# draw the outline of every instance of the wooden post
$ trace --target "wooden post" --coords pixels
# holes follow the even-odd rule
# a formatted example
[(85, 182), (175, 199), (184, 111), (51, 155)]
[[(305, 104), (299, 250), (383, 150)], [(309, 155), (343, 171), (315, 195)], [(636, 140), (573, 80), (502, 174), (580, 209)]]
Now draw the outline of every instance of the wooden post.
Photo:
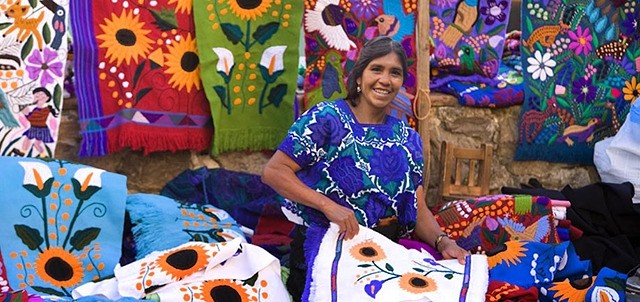
[(430, 178), (430, 156), (431, 152), (430, 141), (430, 137), (428, 131), (428, 118), (431, 107), (430, 92), (429, 86), (430, 80), (430, 72), (429, 47), (430, 43), (429, 0), (418, 0), (418, 17), (416, 20), (416, 26), (417, 38), (416, 42), (417, 54), (417, 97), (415, 101), (415, 115), (418, 120), (418, 131), (422, 139), (424, 159), (425, 164), (424, 171), (424, 186), (425, 198), (427, 196)]

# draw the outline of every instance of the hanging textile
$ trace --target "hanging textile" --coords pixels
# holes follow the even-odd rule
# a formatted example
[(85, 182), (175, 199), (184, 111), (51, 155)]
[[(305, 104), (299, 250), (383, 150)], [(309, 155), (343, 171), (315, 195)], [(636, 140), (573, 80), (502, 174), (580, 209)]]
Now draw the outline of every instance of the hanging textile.
[(211, 132), (211, 118), (200, 79), (200, 65), (195, 39), (190, 1), (162, 0), (151, 1), (87, 0), (71, 0), (71, 18), (74, 41), (74, 63), (78, 101), (78, 107), (82, 137), (80, 156), (98, 156), (116, 152), (125, 147), (143, 150), (145, 154), (157, 151), (204, 150), (210, 146)]
[(588, 1), (580, 3), (565, 0), (545, 2), (524, 0), (521, 7), (532, 7), (522, 12), (522, 45), (521, 50), (525, 88), (525, 100), (520, 117), (515, 160), (539, 160), (592, 165), (594, 144), (604, 138), (615, 135), (629, 111), (630, 103), (640, 95), (640, 27), (636, 24), (640, 14), (640, 6), (637, 1)]
[(66, 17), (69, 8), (68, 1), (43, 0), (33, 1), (7, 0), (0, 3), (0, 33), (3, 37), (0, 41), (0, 155), (25, 156), (33, 157), (40, 156), (53, 157), (58, 136), (58, 129), (63, 100), (64, 69), (68, 51)]
[(299, 57), (299, 45), (300, 27), (303, 8), (300, 2), (291, 0), (251, 0), (207, 1), (194, 1), (194, 15), (203, 70), (202, 77), (205, 90), (209, 99), (214, 122), (214, 134), (212, 151), (214, 155), (228, 151), (246, 150), (255, 151), (276, 148), (283, 139), (294, 118), (293, 104), (295, 96)]

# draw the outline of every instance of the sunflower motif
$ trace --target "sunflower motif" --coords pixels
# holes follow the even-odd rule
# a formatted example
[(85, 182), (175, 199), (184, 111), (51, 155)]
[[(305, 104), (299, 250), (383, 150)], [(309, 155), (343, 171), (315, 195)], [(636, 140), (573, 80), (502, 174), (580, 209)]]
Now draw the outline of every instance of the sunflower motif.
[(115, 61), (118, 66), (125, 60), (128, 65), (132, 59), (137, 65), (139, 57), (145, 57), (150, 52), (153, 41), (146, 36), (152, 31), (144, 28), (145, 23), (139, 21), (139, 15), (134, 16), (132, 11), (123, 10), (119, 17), (112, 13), (110, 19), (105, 19), (105, 23), (99, 25), (101, 29), (104, 33), (95, 37), (103, 41), (98, 47), (106, 49), (106, 55), (109, 59), (109, 64)]
[(430, 278), (417, 273), (410, 272), (402, 275), (399, 280), (400, 287), (406, 291), (415, 294), (419, 294), (427, 292), (432, 292), (437, 290), (437, 285), (435, 281)]
[(625, 85), (622, 89), (624, 96), (624, 100), (633, 102), (639, 95), (640, 97), (640, 84), (637, 80), (635, 76), (633, 76), (630, 81), (625, 81)]
[(78, 258), (74, 255), (60, 247), (52, 247), (41, 252), (35, 261), (35, 269), (36, 273), (42, 280), (55, 286), (56, 287), (64, 287), (69, 288), (73, 287), (81, 282), (84, 276), (82, 264)]
[(243, 20), (247, 20), (251, 19), (254, 20), (258, 17), (261, 17), (271, 6), (272, 0), (229, 0), (228, 4), (231, 10), (235, 15)]
[(197, 245), (183, 247), (169, 251), (158, 257), (156, 262), (160, 268), (160, 270), (166, 272), (173, 280), (179, 280), (203, 269), (208, 265), (208, 258), (206, 250), (202, 247)]
[(508, 241), (498, 246), (494, 249), (487, 253), (487, 257), (488, 263), (490, 269), (504, 262), (509, 266), (521, 262), (521, 258), (527, 256), (523, 253), (529, 249), (525, 249), (526, 242), (522, 241)]
[(227, 302), (248, 302), (250, 299), (249, 295), (243, 287), (230, 279), (220, 279), (216, 280), (212, 280), (203, 282), (201, 289), (204, 301), (209, 302), (218, 302), (222, 301)]
[(350, 249), (350, 253), (352, 257), (360, 261), (366, 262), (373, 261), (378, 261), (382, 260), (386, 258), (384, 251), (381, 246), (376, 243), (372, 241), (366, 241), (358, 244), (354, 246)]
[(589, 290), (593, 285), (593, 281), (595, 277), (588, 277), (578, 280), (572, 281), (568, 279), (564, 281), (556, 283), (548, 289), (551, 291), (556, 291), (554, 297), (557, 301), (576, 302), (586, 301), (586, 295)]
[(170, 5), (176, 3), (177, 3), (175, 10), (176, 13), (180, 12), (181, 13), (185, 13), (185, 12), (190, 15), (192, 10), (192, 0), (169, 0), (168, 4)]
[(165, 55), (165, 64), (167, 67), (165, 73), (170, 74), (169, 84), (172, 84), (172, 87), (181, 90), (186, 86), (187, 92), (188, 94), (194, 86), (199, 90), (201, 83), (200, 78), (199, 57), (197, 52), (195, 39), (192, 39), (191, 34), (188, 34), (186, 38), (179, 41), (168, 46), (169, 53)]

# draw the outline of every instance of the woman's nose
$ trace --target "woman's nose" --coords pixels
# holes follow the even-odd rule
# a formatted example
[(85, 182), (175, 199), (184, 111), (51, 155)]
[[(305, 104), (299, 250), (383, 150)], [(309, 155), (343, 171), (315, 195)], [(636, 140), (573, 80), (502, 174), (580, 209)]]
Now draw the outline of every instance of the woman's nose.
[(390, 84), (390, 75), (386, 74), (382, 74), (379, 79), (378, 81), (382, 84)]

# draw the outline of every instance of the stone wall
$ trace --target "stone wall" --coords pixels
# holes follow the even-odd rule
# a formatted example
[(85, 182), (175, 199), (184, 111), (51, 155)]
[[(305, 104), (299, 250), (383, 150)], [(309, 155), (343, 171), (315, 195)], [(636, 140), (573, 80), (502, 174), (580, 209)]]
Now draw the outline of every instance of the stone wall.
[[(428, 121), (428, 127), (430, 135), (431, 157), (430, 182), (428, 193), (428, 200), (430, 205), (437, 203), (437, 191), (440, 165), (439, 158), (441, 141), (446, 140), (467, 147), (478, 147), (483, 143), (491, 144), (495, 150), (492, 166), (491, 193), (498, 193), (502, 186), (518, 186), (520, 182), (527, 182), (529, 178), (537, 178), (545, 187), (559, 189), (565, 185), (582, 186), (597, 181), (598, 177), (593, 167), (558, 164), (536, 161), (516, 162), (512, 160), (516, 143), (517, 123), (520, 106), (497, 109), (472, 108), (459, 106), (454, 99), (433, 97), (434, 105), (431, 109)], [(77, 156), (81, 139), (79, 131), (76, 99), (67, 99), (64, 103), (59, 141), (56, 151), (56, 157), (97, 167), (126, 175), (130, 192), (139, 192), (156, 193), (170, 180), (186, 169), (193, 169), (205, 166), (210, 168), (221, 167), (231, 170), (259, 174), (270, 155), (270, 152), (237, 152), (227, 153), (213, 159), (207, 155), (189, 151), (174, 152), (160, 152), (145, 156), (139, 151), (125, 150), (118, 153), (102, 157), (81, 158)]]

